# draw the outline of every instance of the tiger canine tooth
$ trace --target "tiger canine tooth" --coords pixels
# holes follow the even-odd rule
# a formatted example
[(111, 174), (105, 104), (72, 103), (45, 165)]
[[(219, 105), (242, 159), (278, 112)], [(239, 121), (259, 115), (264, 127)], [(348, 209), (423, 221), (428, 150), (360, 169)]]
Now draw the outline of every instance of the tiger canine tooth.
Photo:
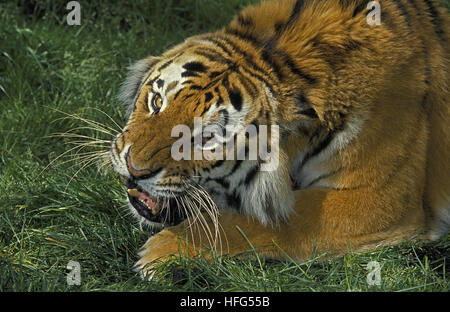
[(154, 215), (157, 215), (159, 213), (160, 209), (159, 205), (155, 205), (154, 207), (150, 208), (150, 209)]
[(128, 189), (127, 191), (130, 196), (137, 198), (139, 198), (140, 192), (136, 189)]

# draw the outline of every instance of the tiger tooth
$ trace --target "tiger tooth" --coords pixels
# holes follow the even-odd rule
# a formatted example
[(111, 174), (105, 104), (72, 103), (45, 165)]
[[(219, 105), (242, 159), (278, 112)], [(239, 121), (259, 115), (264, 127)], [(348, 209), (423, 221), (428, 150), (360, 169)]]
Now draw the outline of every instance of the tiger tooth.
[(152, 208), (151, 209), (152, 213), (155, 215), (157, 215), (159, 213), (160, 209), (159, 205), (157, 205)]
[(128, 189), (127, 191), (130, 196), (137, 198), (139, 197), (140, 193), (137, 189)]

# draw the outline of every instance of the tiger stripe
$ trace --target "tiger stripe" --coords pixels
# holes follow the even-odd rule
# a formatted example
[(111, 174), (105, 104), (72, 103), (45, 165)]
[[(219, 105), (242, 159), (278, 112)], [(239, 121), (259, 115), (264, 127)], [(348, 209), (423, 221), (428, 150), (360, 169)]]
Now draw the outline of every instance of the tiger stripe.
[[(381, 25), (374, 25), (367, 20), (368, 14), (376, 13), (369, 6), (370, 0), (345, 0), (331, 1), (309, 0), (268, 0), (242, 10), (228, 25), (215, 32), (191, 37), (157, 57), (151, 57), (134, 65), (123, 89), (123, 97), (128, 103), (129, 117), (126, 127), (111, 146), (111, 161), (115, 170), (128, 179), (128, 185), (141, 187), (149, 197), (161, 197), (171, 203), (185, 200), (189, 208), (203, 197), (221, 213), (216, 219), (231, 243), (231, 254), (239, 254), (247, 244), (235, 227), (248, 230), (249, 238), (261, 254), (283, 258), (278, 248), (266, 247), (275, 242), (296, 261), (308, 260), (317, 244), (320, 251), (345, 254), (349, 243), (358, 251), (402, 241), (426, 229), (430, 239), (436, 239), (450, 228), (449, 144), (444, 138), (450, 137), (448, 101), (450, 97), (449, 19), (436, 0), (378, 0), (381, 7)], [(173, 159), (170, 147), (177, 143), (171, 132), (177, 125), (184, 125), (191, 148), (199, 141), (204, 148), (214, 147), (212, 139), (227, 135), (224, 148), (218, 150), (223, 159)], [(187, 221), (163, 230), (159, 248), (152, 248), (154, 237), (139, 265), (178, 250), (174, 239), (185, 236)], [(194, 129), (200, 117), (202, 127), (217, 126), (218, 132), (202, 137), (202, 129)], [(157, 92), (161, 110), (148, 109)], [(199, 241), (208, 242), (204, 235), (193, 228), (191, 234)], [(252, 160), (255, 138), (260, 154)], [(263, 157), (274, 152), (276, 161)], [(227, 129), (241, 129), (242, 132), (228, 133)], [(258, 141), (267, 134), (266, 142)]]
[(444, 31), (442, 26), (442, 22), (439, 14), (434, 3), (434, 1), (430, 0), (423, 0), (427, 6), (427, 10), (431, 17), (431, 21), (435, 28), (435, 31), (438, 36), (441, 40), (447, 40), (444, 36)]

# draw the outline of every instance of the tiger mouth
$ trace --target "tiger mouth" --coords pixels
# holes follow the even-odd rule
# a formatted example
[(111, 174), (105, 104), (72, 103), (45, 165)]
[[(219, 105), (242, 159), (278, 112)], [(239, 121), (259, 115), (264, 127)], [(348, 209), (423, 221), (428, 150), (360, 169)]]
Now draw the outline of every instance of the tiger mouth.
[(130, 203), (139, 215), (147, 220), (155, 223), (159, 223), (163, 225), (174, 226), (186, 219), (186, 217), (182, 209), (181, 210), (175, 197), (156, 197), (151, 195), (139, 185), (131, 181), (126, 181), (127, 191), (127, 195)]

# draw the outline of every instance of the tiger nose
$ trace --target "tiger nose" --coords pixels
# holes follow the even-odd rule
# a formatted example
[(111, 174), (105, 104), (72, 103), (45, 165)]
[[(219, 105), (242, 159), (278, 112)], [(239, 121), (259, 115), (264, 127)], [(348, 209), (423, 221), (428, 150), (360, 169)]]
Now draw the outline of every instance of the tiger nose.
[(154, 175), (155, 173), (148, 169), (135, 169), (132, 164), (130, 155), (127, 152), (126, 159), (127, 169), (132, 177), (137, 180), (141, 179), (145, 179), (150, 177)]

